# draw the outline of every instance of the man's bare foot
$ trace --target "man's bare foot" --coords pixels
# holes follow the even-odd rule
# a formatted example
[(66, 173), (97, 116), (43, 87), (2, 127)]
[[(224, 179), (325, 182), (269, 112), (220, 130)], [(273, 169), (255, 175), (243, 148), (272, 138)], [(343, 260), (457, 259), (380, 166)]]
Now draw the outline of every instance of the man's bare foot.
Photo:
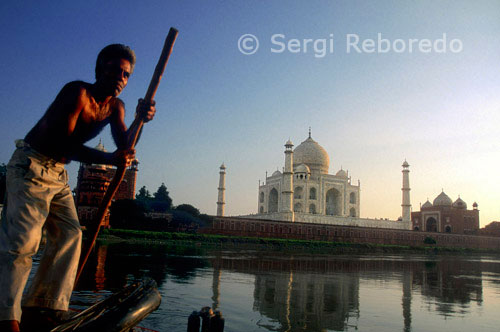
[(0, 321), (0, 331), (13, 332), (20, 332), (19, 326), (19, 322), (15, 320), (9, 320), (5, 321)]

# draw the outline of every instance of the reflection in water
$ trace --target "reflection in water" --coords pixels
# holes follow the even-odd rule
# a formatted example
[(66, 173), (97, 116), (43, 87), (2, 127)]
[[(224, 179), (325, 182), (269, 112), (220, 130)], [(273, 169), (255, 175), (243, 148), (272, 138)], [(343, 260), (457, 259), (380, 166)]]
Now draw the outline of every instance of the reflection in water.
[(365, 257), (325, 256), (318, 259), (309, 256), (293, 257), (282, 253), (279, 257), (273, 256), (260, 257), (252, 256), (235, 258), (226, 256), (212, 259), (214, 268), (256, 275), (254, 298), (254, 309), (281, 324), (279, 331), (303, 330), (318, 331), (325, 328), (340, 331), (356, 326), (359, 315), (359, 295), (360, 273), (373, 279), (385, 279), (391, 275), (396, 275), (400, 284), (402, 295), (402, 313), (405, 332), (411, 330), (411, 314), (412, 292), (420, 290), (421, 294), (436, 303), (436, 307), (429, 306), (428, 311), (435, 310), (446, 316), (455, 313), (469, 313), (467, 304), (471, 301), (482, 303), (481, 263), (445, 257), (438, 261), (395, 259), (369, 259)]
[[(187, 260), (184, 256), (198, 255), (200, 251), (194, 248), (177, 248), (165, 245), (153, 245), (115, 243), (111, 244), (97, 244), (94, 255), (91, 255), (80, 280), (77, 289), (114, 290), (120, 289), (132, 281), (147, 276), (153, 278), (157, 283), (159, 287), (166, 281), (168, 275), (174, 280), (184, 281), (195, 277), (197, 269), (207, 267), (209, 264), (207, 260), (199, 258), (198, 259), (191, 257)], [(171, 254), (166, 253), (175, 253), (175, 255)]]
[(219, 306), (220, 290), (220, 280), (221, 272), (220, 268), (216, 267), (214, 267), (213, 274), (212, 287), (212, 291), (213, 295), (212, 298), (213, 304), (212, 302), (212, 307), (213, 311), (218, 310)]
[[(235, 311), (239, 317), (226, 317), (227, 331), (335, 331), (362, 330), (376, 323), (386, 314), (384, 307), (396, 309), (387, 318), (400, 331), (415, 331), (415, 326), (438, 322), (444, 318), (452, 321), (456, 317), (467, 317), (469, 322), (477, 307), (483, 305), (483, 273), (487, 274), (491, 280), (498, 280), (500, 262), (494, 259), (486, 261), (469, 256), (363, 255), (301, 255), (277, 252), (204, 250), (197, 248), (181, 248), (170, 246), (135, 245), (121, 243), (108, 245), (100, 245), (86, 270), (79, 288), (89, 290), (116, 290), (132, 280), (146, 275), (155, 279), (161, 288), (162, 284), (169, 284), (169, 296), (176, 296), (164, 300), (160, 309), (151, 320), (158, 330), (183, 331), (190, 312), (207, 303), (193, 303), (193, 299), (204, 289), (210, 294), (207, 298), (215, 309)], [(233, 287), (239, 283), (227, 276), (246, 275), (245, 280), (253, 280), (253, 305), (246, 307), (244, 299)], [(367, 298), (361, 290), (383, 291), (383, 299)], [(170, 301), (175, 301), (175, 306), (183, 308), (183, 303), (187, 303), (184, 312), (174, 312)], [(253, 313), (257, 313), (267, 319), (252, 319)], [(169, 326), (162, 317), (169, 317)], [(448, 322), (449, 330), (454, 326)], [(251, 290), (246, 296), (252, 296)]]
[(411, 293), (412, 277), (411, 273), (404, 273), (403, 276), (402, 288), (403, 288), (402, 306), (403, 310), (404, 332), (411, 332), (411, 306), (412, 298)]
[(469, 303), (473, 301), (480, 305), (482, 304), (482, 267), (480, 262), (476, 261), (454, 260), (443, 260), (438, 262), (434, 261), (426, 262), (417, 269), (413, 269), (413, 283), (415, 288), (420, 290), (422, 295), (435, 300), (436, 304), (435, 310), (439, 311), (442, 315), (447, 316), (454, 313), (464, 314), (469, 313)]
[(358, 317), (359, 303), (358, 291), (359, 287), (359, 279), (351, 276), (330, 276), (289, 272), (276, 274), (258, 275), (256, 279), (254, 298), (254, 308), (266, 316), (281, 323), (281, 328), (277, 331), (294, 331), (298, 330), (317, 331), (324, 329), (343, 330), (347, 324), (355, 326), (354, 320)]
[(97, 255), (96, 253), (97, 259), (95, 277), (96, 286), (96, 290), (104, 290), (105, 288), (105, 283), (106, 279), (105, 274), (106, 261), (107, 253), (107, 246), (100, 246), (97, 250)]

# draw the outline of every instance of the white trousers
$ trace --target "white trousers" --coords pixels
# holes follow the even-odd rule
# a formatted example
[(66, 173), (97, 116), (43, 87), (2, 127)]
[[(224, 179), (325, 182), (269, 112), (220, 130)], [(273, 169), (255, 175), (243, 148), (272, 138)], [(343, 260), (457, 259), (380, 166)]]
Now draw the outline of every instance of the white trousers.
[(72, 194), (68, 184), (68, 177), (64, 165), (33, 150), (24, 141), (20, 140), (15, 142), (17, 148), (7, 166), (7, 197), (0, 225), (0, 320), (21, 320), (21, 299), (32, 265), (32, 256), (37, 252), (42, 234), (42, 227), (45, 226), (47, 233), (47, 242), (36, 274), (22, 304), (29, 307), (35, 306), (67, 311), (80, 256), (81, 244), (81, 231)]

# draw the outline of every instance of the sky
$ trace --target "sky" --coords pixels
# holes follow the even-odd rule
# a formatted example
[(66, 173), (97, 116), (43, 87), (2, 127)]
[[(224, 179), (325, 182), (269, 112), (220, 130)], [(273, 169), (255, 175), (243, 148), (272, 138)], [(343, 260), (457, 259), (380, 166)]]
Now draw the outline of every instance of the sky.
[[(284, 144), (290, 138), (296, 147), (307, 138), (309, 126), (313, 137), (330, 155), (330, 173), (335, 174), (341, 167), (361, 183), (361, 217), (397, 219), (401, 214), (402, 163), (406, 159), (410, 165), (411, 203), (415, 212), (428, 199), (432, 201), (443, 189), (454, 201), (459, 195), (471, 208), (473, 201), (479, 204), (481, 227), (500, 218), (500, 177), (497, 170), (500, 159), (500, 2), (496, 1), (200, 1), (7, 1), (0, 3), (0, 82), (1, 86), (0, 163), (7, 163), (14, 149), (13, 140), (24, 137), (43, 114), (65, 83), (75, 80), (94, 82), (95, 57), (103, 47), (112, 43), (125, 43), (135, 50), (137, 63), (127, 86), (120, 96), (128, 110), (125, 122), (132, 123), (136, 100), (144, 96), (169, 27), (177, 27), (179, 35), (156, 97), (157, 111), (155, 119), (146, 125), (137, 148), (139, 167), (137, 187), (146, 186), (152, 193), (164, 182), (175, 204), (192, 204), (204, 213), (215, 214), (219, 167), (223, 161), (227, 167), (226, 186), (226, 215), (257, 213), (258, 183), (275, 170), (284, 167)], [(100, 139), (110, 152), (115, 148), (108, 128), (87, 145), (96, 146)], [(68, 167), (73, 188), (76, 183), (78, 163), (73, 161)], [(256, 42), (245, 38), (249, 33), (259, 40), (259, 48), (255, 50)]]

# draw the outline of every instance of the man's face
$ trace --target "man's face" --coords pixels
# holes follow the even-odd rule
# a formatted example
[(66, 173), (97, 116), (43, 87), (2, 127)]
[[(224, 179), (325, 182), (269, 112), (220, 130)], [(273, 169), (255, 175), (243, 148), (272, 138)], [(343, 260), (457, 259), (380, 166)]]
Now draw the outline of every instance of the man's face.
[(105, 63), (102, 69), (102, 73), (98, 77), (97, 81), (105, 93), (105, 94), (110, 96), (117, 97), (126, 86), (131, 73), (131, 65), (129, 61), (124, 59), (114, 59)]

